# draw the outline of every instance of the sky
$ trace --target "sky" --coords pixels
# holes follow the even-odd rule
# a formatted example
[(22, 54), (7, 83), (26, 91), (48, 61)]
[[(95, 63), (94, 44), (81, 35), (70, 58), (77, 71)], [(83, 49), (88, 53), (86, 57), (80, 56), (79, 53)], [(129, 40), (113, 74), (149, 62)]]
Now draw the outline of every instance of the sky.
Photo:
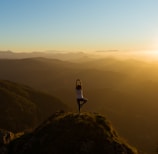
[(158, 50), (158, 8), (158, 0), (0, 0), (0, 51), (9, 50), (19, 52), (46, 51), (56, 50), (59, 51), (108, 51), (112, 50), (127, 51), (145, 51)]

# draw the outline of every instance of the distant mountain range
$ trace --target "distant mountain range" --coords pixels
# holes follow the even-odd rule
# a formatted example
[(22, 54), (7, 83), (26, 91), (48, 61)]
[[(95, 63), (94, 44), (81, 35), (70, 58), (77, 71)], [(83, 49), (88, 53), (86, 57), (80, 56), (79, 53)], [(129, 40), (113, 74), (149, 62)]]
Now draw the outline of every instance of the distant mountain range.
[(134, 145), (148, 152), (154, 151), (153, 146), (157, 144), (157, 137), (158, 123), (155, 118), (158, 114), (157, 110), (158, 106), (156, 102), (158, 102), (157, 91), (158, 93), (158, 63), (156, 62), (151, 63), (130, 59), (119, 60), (112, 57), (95, 59), (88, 61), (84, 58), (80, 61), (67, 61), (56, 59), (38, 57), (34, 58), (15, 59), (0, 59), (0, 79), (8, 80), (27, 85), (36, 89), (47, 92), (60, 99), (74, 111), (77, 111), (75, 88), (75, 79), (80, 78), (83, 82), (83, 88), (84, 96), (88, 98), (88, 102), (82, 109), (82, 111), (89, 111), (102, 113), (107, 115), (112, 121), (120, 133)]
[(69, 108), (57, 98), (54, 97), (46, 93), (40, 91), (34, 90), (34, 89), (27, 86), (12, 82), (4, 80), (0, 80), (0, 128), (14, 132), (24, 131), (26, 129), (30, 129), (35, 127), (42, 121), (47, 118), (53, 113), (59, 110), (66, 110)]
[(52, 51), (38, 52), (39, 51), (35, 52), (14, 52), (9, 50), (7, 51), (0, 51), (0, 59), (20, 59), (25, 58), (40, 57), (49, 58), (58, 59), (70, 61), (71, 60), (75, 61), (78, 60), (82, 60), (84, 61), (90, 59), (91, 56), (89, 56), (83, 52), (66, 52), (54, 51), (54, 50)]

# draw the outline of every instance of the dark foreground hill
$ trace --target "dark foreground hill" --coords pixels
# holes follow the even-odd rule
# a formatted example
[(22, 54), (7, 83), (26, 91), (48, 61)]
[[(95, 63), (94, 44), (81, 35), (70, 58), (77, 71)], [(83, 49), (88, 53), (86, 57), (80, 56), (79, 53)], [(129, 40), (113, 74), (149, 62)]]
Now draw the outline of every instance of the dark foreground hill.
[(8, 81), (0, 80), (0, 128), (14, 132), (23, 131), (24, 129), (28, 129), (32, 128), (36, 126), (42, 121), (48, 118), (52, 113), (62, 109), (66, 110), (68, 107), (64, 104), (58, 99), (48, 94), (38, 91), (26, 86), (15, 83)]
[(126, 143), (121, 139), (117, 133), (113, 128), (108, 120), (103, 116), (99, 114), (95, 113), (81, 113), (80, 115), (76, 113), (68, 113), (60, 112), (52, 115), (49, 119), (44, 122), (36, 129), (31, 133), (23, 136), (11, 142), (8, 148), (9, 149), (9, 153), (14, 154), (72, 154), (128, 154), (137, 154), (137, 150)]

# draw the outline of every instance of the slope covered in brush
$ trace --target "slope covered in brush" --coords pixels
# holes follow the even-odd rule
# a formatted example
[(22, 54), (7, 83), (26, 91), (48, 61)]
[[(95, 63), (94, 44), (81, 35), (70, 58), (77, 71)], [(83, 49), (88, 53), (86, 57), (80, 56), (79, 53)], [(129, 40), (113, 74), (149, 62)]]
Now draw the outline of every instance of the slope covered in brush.
[(45, 119), (49, 117), (52, 113), (62, 109), (67, 109), (67, 106), (63, 104), (60, 100), (48, 94), (38, 91), (26, 86), (15, 83), (8, 81), (0, 80), (0, 128), (1, 128), (15, 132), (25, 130), (23, 129), (31, 128), (35, 126)]
[(44, 122), (36, 129), (32, 133), (25, 135), (20, 138), (13, 141), (10, 145), (10, 150), (9, 148), (10, 153), (15, 154), (26, 154), (30, 153), (45, 154), (53, 154), (51, 153), (58, 154), (68, 153), (79, 154), (118, 154), (136, 154), (137, 150), (126, 143), (121, 139), (108, 120), (103, 116), (99, 114), (95, 113), (80, 113), (82, 114), (74, 113), (67, 113), (61, 112), (54, 114)]

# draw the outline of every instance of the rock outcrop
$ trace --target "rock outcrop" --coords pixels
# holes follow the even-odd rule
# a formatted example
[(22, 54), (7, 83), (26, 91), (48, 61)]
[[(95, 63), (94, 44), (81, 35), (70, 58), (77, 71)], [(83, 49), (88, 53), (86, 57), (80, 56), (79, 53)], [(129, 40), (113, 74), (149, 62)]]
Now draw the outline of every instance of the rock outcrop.
[(117, 133), (114, 129), (109, 121), (103, 116), (99, 114), (95, 113), (80, 113), (82, 114), (75, 113), (71, 113), (59, 112), (54, 114), (49, 118), (45, 121), (37, 128), (31, 133), (24, 135), (10, 143), (8, 149), (9, 147), (9, 153), (14, 154), (63, 154), (67, 153), (71, 154), (130, 154), (137, 154), (137, 150), (124, 141)]

